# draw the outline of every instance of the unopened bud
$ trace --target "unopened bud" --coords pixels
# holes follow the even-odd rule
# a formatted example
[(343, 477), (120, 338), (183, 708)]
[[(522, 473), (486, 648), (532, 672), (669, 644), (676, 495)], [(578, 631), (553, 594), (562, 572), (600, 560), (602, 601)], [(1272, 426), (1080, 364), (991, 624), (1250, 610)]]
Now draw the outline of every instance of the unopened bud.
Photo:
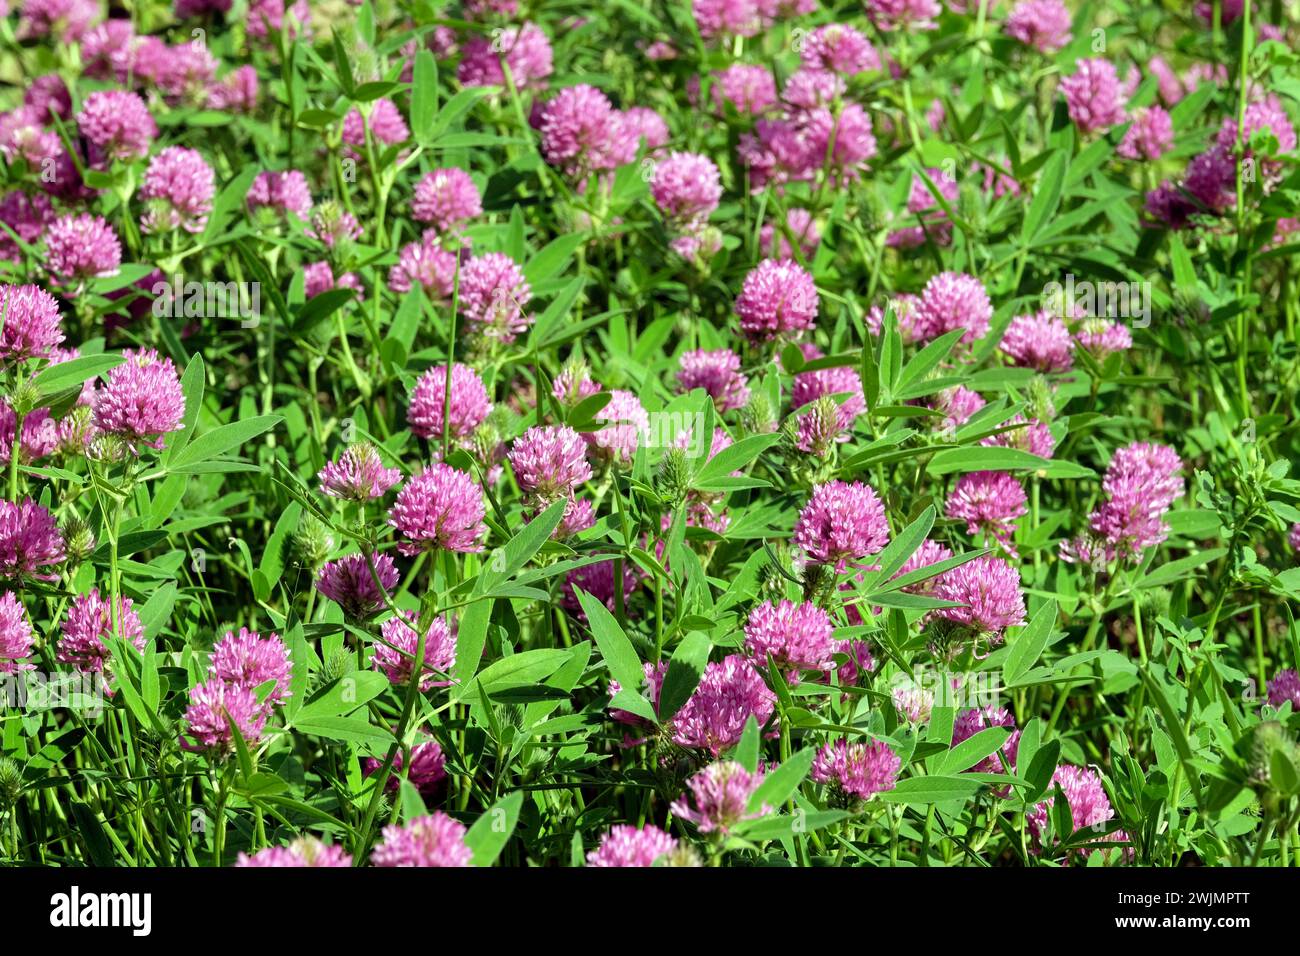
[(742, 427), (747, 434), (767, 434), (775, 430), (776, 424), (776, 418), (766, 397), (753, 391), (748, 402), (740, 411), (740, 422)]
[(327, 526), (309, 515), (304, 517), (292, 540), (293, 552), (300, 566), (315, 569), (326, 562), (335, 545), (334, 539)]
[(20, 767), (13, 759), (6, 757), (0, 757), (0, 807), (9, 808), (15, 805), (21, 794), (23, 787), (22, 772)]
[(807, 411), (798, 417), (795, 443), (799, 451), (822, 459), (831, 451), (840, 433), (839, 407), (830, 396), (824, 396), (815, 400)]
[(74, 517), (65, 522), (62, 532), (64, 537), (66, 554), (70, 563), (77, 564), (81, 562), (95, 550), (96, 542), (89, 525), (82, 518)]
[(1028, 397), (1030, 417), (1044, 423), (1049, 423), (1056, 416), (1056, 411), (1052, 387), (1043, 376), (1038, 375), (1031, 380), (1028, 389)]
[(684, 501), (689, 490), (690, 470), (685, 451), (678, 448), (670, 448), (661, 462), (655, 484), (656, 490), (663, 500), (675, 506), (679, 505)]
[(351, 672), (354, 663), (352, 655), (346, 648), (338, 648), (324, 663), (321, 677), (322, 683), (327, 684), (344, 676)]

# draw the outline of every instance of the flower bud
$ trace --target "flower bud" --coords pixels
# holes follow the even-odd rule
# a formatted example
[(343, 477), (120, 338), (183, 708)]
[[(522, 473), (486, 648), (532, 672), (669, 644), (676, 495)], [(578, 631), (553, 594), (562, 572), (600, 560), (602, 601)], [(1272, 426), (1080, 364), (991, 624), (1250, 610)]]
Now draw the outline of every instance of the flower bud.
[(66, 521), (62, 530), (65, 541), (65, 548), (69, 562), (75, 565), (86, 559), (95, 549), (96, 543), (95, 538), (88, 524), (82, 519), (74, 517)]
[(293, 553), (300, 566), (315, 569), (326, 562), (335, 545), (334, 539), (327, 526), (308, 514), (303, 519), (292, 539)]
[(656, 490), (662, 499), (675, 507), (681, 504), (685, 499), (689, 490), (690, 476), (690, 467), (686, 459), (685, 451), (678, 448), (671, 448), (666, 453), (661, 463), (655, 483)]
[(18, 764), (12, 759), (7, 757), (0, 757), (0, 807), (7, 808), (13, 807), (19, 798), (23, 788), (22, 771)]
[(776, 428), (776, 418), (766, 397), (753, 391), (747, 404), (741, 408), (739, 414), (741, 427), (749, 435), (770, 433)]

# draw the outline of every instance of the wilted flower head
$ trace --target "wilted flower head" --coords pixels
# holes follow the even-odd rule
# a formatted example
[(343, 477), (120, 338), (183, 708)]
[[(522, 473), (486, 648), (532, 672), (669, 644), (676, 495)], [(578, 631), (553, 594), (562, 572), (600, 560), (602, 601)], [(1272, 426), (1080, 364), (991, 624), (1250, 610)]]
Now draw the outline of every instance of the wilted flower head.
[(766, 724), (774, 711), (775, 697), (751, 663), (744, 656), (728, 655), (722, 662), (710, 662), (697, 688), (672, 721), (672, 739), (680, 746), (692, 749), (705, 749), (716, 758), (723, 750), (738, 744), (749, 716), (754, 716), (760, 727)]
[(0, 674), (13, 674), (20, 671), (33, 669), (36, 665), (21, 663), (32, 653), (33, 631), (26, 612), (22, 604), (11, 591), (6, 591), (0, 598)]
[(739, 763), (732, 761), (719, 761), (708, 766), (687, 780), (690, 793), (689, 799), (685, 794), (671, 804), (671, 812), (678, 818), (692, 822), (702, 834), (716, 833), (725, 836), (744, 820), (756, 819), (772, 812), (773, 808), (765, 804), (751, 812), (747, 809), (751, 798), (763, 779), (761, 773), (750, 773)]
[(163, 436), (182, 427), (185, 410), (185, 399), (177, 373), (170, 358), (162, 358), (152, 349), (127, 350), (122, 353), (126, 361), (110, 370), (107, 383), (96, 391), (93, 418), (95, 428), (103, 433), (121, 436), (131, 443), (161, 449)]
[(1105, 130), (1125, 120), (1124, 97), (1114, 65), (1105, 59), (1091, 58), (1076, 61), (1076, 72), (1060, 81), (1061, 90), (1066, 99), (1069, 116), (1083, 134)]
[(52, 569), (66, 558), (64, 539), (52, 514), (42, 506), (28, 498), (18, 504), (0, 500), (0, 577), (10, 580), (34, 579), (39, 580), (54, 580), (57, 576)]
[(215, 190), (214, 172), (198, 151), (173, 145), (165, 149), (151, 160), (140, 191), (140, 198), (150, 204), (141, 224), (145, 232), (160, 232), (180, 228), (191, 233), (201, 233), (206, 225)]
[(35, 285), (0, 285), (0, 358), (9, 361), (20, 361), (47, 356), (52, 348), (64, 341), (62, 319), (57, 301), (46, 291)]
[(360, 442), (350, 446), (334, 461), (327, 463), (320, 471), (317, 476), (322, 494), (346, 500), (366, 501), (382, 497), (387, 490), (400, 480), (401, 470), (385, 468), (376, 449), (368, 443)]
[(383, 867), (469, 867), (472, 863), (472, 852), (465, 843), (466, 827), (440, 811), (435, 811), (432, 815), (416, 817), (404, 826), (391, 825), (384, 828), (382, 841), (371, 854), (371, 864)]
[(284, 847), (267, 847), (250, 856), (242, 851), (234, 865), (241, 868), (254, 867), (314, 867), (335, 868), (352, 866), (352, 857), (339, 846), (324, 843), (314, 837), (306, 836), (295, 839)]
[(142, 98), (133, 92), (122, 90), (108, 90), (88, 93), (76, 118), (79, 130), (92, 145), (110, 159), (128, 162), (145, 157), (158, 133), (157, 127)]
[(426, 550), (443, 549), (459, 552), (475, 552), (481, 550), (481, 540), (487, 529), (483, 521), (485, 511), (482, 490), (469, 474), (440, 462), (433, 464), (407, 481), (398, 493), (395, 503), (389, 514), (389, 523), (406, 539), (398, 543), (398, 551), (409, 556)]
[(355, 554), (327, 563), (321, 567), (315, 586), (320, 593), (339, 604), (348, 617), (362, 619), (369, 617), (384, 606), (383, 594), (380, 589), (390, 593), (397, 584), (399, 575), (391, 558), (382, 554), (372, 555), (375, 573), (373, 577), (364, 554)]
[(847, 483), (836, 480), (815, 487), (807, 504), (801, 512), (794, 527), (793, 542), (817, 563), (834, 565), (839, 569), (882, 550), (889, 541), (889, 528), (882, 503), (873, 488), (860, 482)]
[(434, 170), (424, 175), (416, 185), (412, 202), (412, 215), (419, 221), (430, 223), (442, 233), (454, 231), (483, 212), (480, 194), (469, 174), (456, 166)]
[(765, 259), (746, 275), (735, 306), (742, 332), (753, 341), (765, 342), (780, 336), (799, 333), (812, 329), (815, 325), (819, 303), (819, 297), (812, 275), (792, 260)]
[[(375, 668), (384, 672), (391, 683), (400, 685), (409, 683), (415, 668), (415, 657), (418, 647), (418, 617), (408, 610), (400, 617), (392, 617), (381, 624), (382, 641), (374, 642), (372, 662)], [(420, 685), (420, 690), (425, 691), (435, 686), (444, 686), (447, 682), (438, 680), (438, 675), (451, 673), (455, 664), (456, 635), (449, 621), (442, 616), (436, 616), (425, 633), (424, 661)]]
[(1024, 624), (1025, 608), (1018, 570), (1006, 560), (990, 555), (985, 555), (942, 573), (935, 587), (934, 598), (959, 603), (964, 606), (943, 608), (934, 613), (940, 617), (992, 635), (995, 643), (1000, 641), (1002, 633), (1008, 626)]
[[(493, 408), (485, 385), (475, 369), (460, 363), (454, 363), (451, 369), (450, 438), (457, 443), (465, 443), (486, 419)], [(441, 365), (432, 367), (422, 374), (411, 396), (407, 419), (413, 433), (419, 437), (432, 440), (441, 438), (447, 426), (446, 417), (447, 366)]]
[(822, 748), (814, 760), (810, 776), (815, 782), (835, 784), (847, 795), (862, 800), (868, 799), (874, 794), (895, 789), (901, 761), (888, 745), (878, 740), (851, 744), (844, 738)]
[(264, 638), (257, 632), (241, 627), (238, 633), (230, 631), (214, 646), (211, 661), (211, 675), (225, 682), (254, 691), (267, 682), (275, 682), (263, 702), (268, 705), (281, 703), (291, 695), (290, 685), (292, 669), (288, 648), (278, 635), (273, 633)]
[(598, 847), (587, 854), (587, 865), (594, 867), (649, 867), (662, 857), (675, 851), (679, 845), (677, 840), (653, 825), (647, 824), (640, 828), (627, 825), (615, 825), (602, 836)]

